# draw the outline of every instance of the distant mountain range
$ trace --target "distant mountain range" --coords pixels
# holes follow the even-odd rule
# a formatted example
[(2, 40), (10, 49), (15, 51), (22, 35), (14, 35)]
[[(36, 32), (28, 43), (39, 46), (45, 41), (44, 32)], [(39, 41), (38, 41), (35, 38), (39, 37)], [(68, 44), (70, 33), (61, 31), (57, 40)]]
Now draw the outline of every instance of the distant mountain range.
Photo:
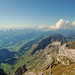
[(19, 45), (23, 44), (25, 42), (32, 41), (30, 40), (35, 39), (39, 37), (45, 37), (52, 34), (61, 34), (68, 38), (69, 39), (70, 38), (74, 39), (75, 38), (71, 38), (75, 36), (75, 29), (62, 29), (52, 30), (48, 30), (40, 29), (40, 30), (36, 28), (38, 27), (32, 27), (34, 28), (27, 28), (23, 29), (25, 28), (21, 29), (6, 29), (0, 30), (0, 48), (12, 46), (13, 44), (13, 46), (16, 45), (16, 46)]

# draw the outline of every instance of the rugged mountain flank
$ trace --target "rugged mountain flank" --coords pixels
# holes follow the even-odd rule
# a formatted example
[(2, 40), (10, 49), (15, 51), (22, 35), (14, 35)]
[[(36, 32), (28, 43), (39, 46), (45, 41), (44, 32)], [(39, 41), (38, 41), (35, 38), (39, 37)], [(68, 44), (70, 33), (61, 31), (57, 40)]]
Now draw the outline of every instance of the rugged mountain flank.
[[(50, 37), (50, 40), (54, 40), (52, 42), (47, 45), (44, 49), (39, 49), (35, 52), (33, 56), (30, 57), (27, 65), (28, 67), (26, 68), (30, 68), (33, 70), (30, 70), (24, 73), (24, 75), (28, 75), (26, 74), (31, 75), (57, 75), (61, 74), (59, 75), (66, 74), (67, 75), (70, 73), (67, 73), (68, 71), (67, 70), (70, 68), (74, 68), (70, 70), (69, 72), (71, 72), (70, 75), (71, 74), (74, 75), (75, 73), (74, 74), (75, 71), (75, 70), (74, 70), (75, 64), (74, 67), (72, 65), (75, 63), (75, 49), (68, 49), (68, 45), (66, 39), (60, 39), (59, 37), (60, 40), (51, 39)], [(55, 74), (56, 72), (55, 73), (55, 68), (59, 66), (60, 65), (62, 72), (61, 72), (59, 68), (58, 71), (59, 74)], [(66, 70), (66, 72), (64, 70), (63, 72), (63, 69)], [(32, 64), (31, 66), (28, 65)], [(33, 62), (34, 64), (31, 63)], [(74, 72), (73, 72), (72, 71), (74, 71)]]
[(31, 54), (33, 54), (31, 55), (35, 54), (36, 51), (42, 49), (44, 49), (47, 45), (51, 43), (51, 38), (49, 37), (44, 39), (39, 43), (39, 44), (32, 52)]
[[(20, 56), (20, 58), (16, 60), (14, 64), (11, 68), (12, 68), (12, 72), (14, 72), (11, 74), (20, 75), (18, 74), (23, 75), (60, 75), (58, 74), (62, 75), (66, 73), (66, 75), (69, 73), (67, 73), (68, 69), (68, 68), (72, 68), (70, 67), (75, 68), (71, 65), (74, 65), (75, 67), (74, 63), (75, 65), (75, 49), (70, 49), (69, 46), (73, 43), (67, 43), (67, 42), (64, 36), (63, 36), (59, 34), (55, 34), (51, 35), (39, 41), (38, 42), (34, 41), (29, 42), (21, 48), (22, 52), (23, 52), (25, 53), (22, 54), (24, 55)], [(28, 48), (28, 44), (30, 43), (30, 47), (29, 50), (25, 51), (26, 52), (23, 51), (26, 50)], [(24, 69), (23, 64), (25, 64), (26, 65)], [(32, 42), (35, 44), (33, 45), (32, 46)], [(62, 67), (59, 69), (60, 65)], [(64, 71), (63, 70), (63, 69), (67, 71), (66, 72)], [(73, 69), (71, 70), (70, 71), (70, 72), (74, 70)], [(58, 70), (56, 70), (57, 68)], [(73, 72), (72, 74), (74, 74)]]
[[(66, 40), (63, 36), (55, 34), (56, 35), (47, 36), (49, 37), (45, 38), (37, 43), (38, 44), (33, 44), (35, 45), (31, 46), (35, 48), (32, 48), (30, 55), (31, 53), (30, 57), (26, 60), (26, 66), (28, 70), (28, 71), (25, 72), (24, 75), (41, 75), (39, 74), (44, 75), (44, 74), (47, 75), (52, 75), (53, 73), (54, 66), (61, 64), (61, 65), (65, 66), (66, 65), (67, 66), (74, 63), (75, 61), (74, 60), (75, 56), (71, 56), (74, 54), (69, 52), (73, 50), (68, 49), (67, 41)], [(65, 55), (63, 52), (64, 49)], [(70, 56), (68, 56), (69, 53)], [(67, 53), (68, 51), (68, 55)]]
[[(33, 62), (36, 61), (36, 64), (33, 66), (36, 66), (32, 68), (36, 68), (31, 70), (30, 70), (24, 73), (24, 75), (58, 75), (60, 74), (54, 74), (57, 72), (55, 72), (55, 68), (59, 66), (60, 64), (60, 67), (63, 72), (59, 75), (65, 74), (68, 75), (69, 73), (68, 74), (67, 71), (69, 68), (74, 68), (73, 69), (69, 70), (71, 71), (69, 72), (74, 71), (75, 72), (75, 70), (74, 70), (75, 66), (74, 64), (74, 67), (71, 65), (73, 65), (75, 61), (75, 51), (74, 53), (75, 49), (69, 49), (65, 46), (67, 46), (67, 43), (63, 43), (63, 45), (61, 45), (61, 42), (56, 42), (58, 41), (55, 42), (54, 40), (54, 42), (45, 47), (45, 49), (40, 49), (42, 50), (38, 51), (33, 55), (34, 59), (31, 59), (31, 58), (33, 57), (29, 58), (32, 60), (30, 61), (29, 65), (33, 60)], [(59, 68), (58, 71), (58, 73), (60, 73), (61, 72)], [(73, 73), (70, 73), (70, 74), (74, 75), (75, 73), (72, 72)], [(63, 69), (66, 70), (66, 72), (64, 71), (63, 71)], [(40, 61), (42, 62), (39, 62)]]
[[(38, 46), (33, 50), (31, 54), (33, 55), (37, 50), (43, 49), (48, 45), (54, 41), (61, 41), (61, 44), (66, 43), (67, 42), (63, 35), (58, 34), (54, 34), (52, 35), (51, 35), (46, 38), (45, 38), (39, 42)], [(61, 40), (61, 39), (62, 39), (63, 40)]]

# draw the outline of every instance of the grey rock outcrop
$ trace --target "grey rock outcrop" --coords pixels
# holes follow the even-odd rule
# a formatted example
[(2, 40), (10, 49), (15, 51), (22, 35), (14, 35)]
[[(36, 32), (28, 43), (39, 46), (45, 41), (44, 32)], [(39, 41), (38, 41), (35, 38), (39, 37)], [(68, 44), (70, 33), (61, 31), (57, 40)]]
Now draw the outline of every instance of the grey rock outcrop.
[(64, 65), (68, 65), (72, 62), (75, 62), (75, 49), (69, 49), (65, 46), (68, 45), (66, 43), (64, 44), (63, 45), (59, 47), (59, 52), (57, 56), (57, 60), (63, 64)]

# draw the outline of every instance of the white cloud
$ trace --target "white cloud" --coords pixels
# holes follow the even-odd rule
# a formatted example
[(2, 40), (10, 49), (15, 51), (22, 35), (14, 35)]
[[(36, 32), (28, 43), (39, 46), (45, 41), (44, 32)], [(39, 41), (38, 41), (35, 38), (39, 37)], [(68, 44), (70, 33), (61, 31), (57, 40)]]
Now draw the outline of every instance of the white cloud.
[(73, 20), (72, 25), (75, 26), (75, 21), (74, 22)]
[(38, 26), (37, 28), (41, 29), (39, 28), (45, 28), (45, 26)]
[(55, 24), (56, 26), (54, 27), (59, 28), (63, 27), (63, 26), (66, 22), (66, 21), (62, 19), (60, 20)]
[(72, 25), (68, 20), (66, 21), (62, 19), (61, 19), (54, 25), (56, 26), (51, 26), (51, 29), (53, 27), (57, 29), (59, 29), (62, 28), (60, 29), (67, 28), (68, 28), (72, 26)]
[[(47, 30), (60, 29), (64, 29), (71, 28), (75, 28), (75, 22), (74, 20), (71, 24), (67, 19), (67, 21), (62, 19), (60, 19), (56, 24), (51, 26), (47, 26), (46, 29)], [(40, 26), (37, 28), (44, 28), (45, 30), (45, 26)]]

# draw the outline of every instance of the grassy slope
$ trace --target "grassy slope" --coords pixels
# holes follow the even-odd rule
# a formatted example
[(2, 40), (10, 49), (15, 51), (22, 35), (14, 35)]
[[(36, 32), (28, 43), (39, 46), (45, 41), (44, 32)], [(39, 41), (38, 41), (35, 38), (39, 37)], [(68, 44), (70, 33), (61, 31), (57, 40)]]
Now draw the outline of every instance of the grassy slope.
[(25, 64), (27, 65), (28, 60), (29, 61), (28, 57), (29, 58), (32, 56), (30, 54), (33, 49), (34, 48), (38, 45), (36, 44), (35, 44), (27, 51), (26, 51), (24, 55), (23, 55), (17, 60), (15, 62), (11, 69), (13, 74), (14, 74), (15, 71), (21, 66)]
[(75, 63), (68, 66), (65, 66), (61, 64), (56, 65), (58, 66), (53, 66), (52, 70), (53, 74), (54, 75), (64, 75), (62, 74), (69, 75), (75, 75)]
[(73, 42), (69, 42), (68, 45), (69, 47), (67, 48), (71, 49), (75, 49), (75, 41)]
[[(75, 75), (75, 63), (68, 65), (70, 66), (65, 66), (60, 63), (60, 64), (55, 65), (57, 66), (54, 65), (52, 69), (53, 75), (64, 75), (62, 74), (67, 75)], [(68, 42), (68, 48), (71, 49), (75, 49), (75, 41), (71, 42)]]

